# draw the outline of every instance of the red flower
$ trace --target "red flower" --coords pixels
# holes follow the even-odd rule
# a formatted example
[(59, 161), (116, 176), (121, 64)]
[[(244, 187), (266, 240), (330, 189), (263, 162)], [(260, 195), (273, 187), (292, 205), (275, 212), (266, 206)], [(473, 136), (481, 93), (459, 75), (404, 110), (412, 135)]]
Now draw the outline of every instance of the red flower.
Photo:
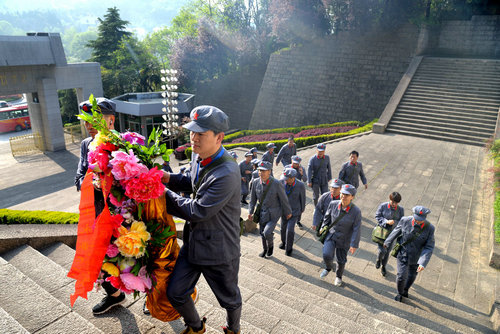
[(124, 285), (119, 276), (118, 277), (112, 276), (111, 276), (104, 279), (108, 282), (114, 287), (122, 291), (127, 294), (129, 294), (133, 292), (133, 290), (130, 290)]

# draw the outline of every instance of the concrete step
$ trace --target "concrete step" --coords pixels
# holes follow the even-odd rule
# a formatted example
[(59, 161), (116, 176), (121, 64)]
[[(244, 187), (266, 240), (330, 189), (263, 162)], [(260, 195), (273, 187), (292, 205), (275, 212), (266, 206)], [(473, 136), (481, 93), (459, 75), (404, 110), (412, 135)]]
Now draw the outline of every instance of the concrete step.
[(444, 95), (451, 94), (465, 94), (472, 95), (478, 97), (493, 98), (497, 98), (500, 96), (500, 92), (493, 90), (495, 89), (489, 90), (467, 89), (467, 87), (462, 88), (458, 88), (451, 86), (440, 85), (436, 85), (425, 83), (421, 83), (413, 82), (409, 85), (408, 89), (423, 89), (441, 93)]
[[(387, 286), (379, 283), (380, 277), (374, 269), (376, 279), (362, 279), (365, 275), (355, 275), (351, 270), (362, 260), (351, 257), (346, 267), (346, 273), (343, 287), (338, 288), (333, 286), (334, 275), (329, 275), (326, 280), (319, 279), (319, 273), (322, 267), (319, 254), (321, 247), (308, 248), (311, 251), (294, 253), (292, 257), (286, 257), (280, 249), (274, 258), (268, 259), (261, 259), (256, 255), (260, 249), (259, 243), (254, 241), (255, 235), (248, 238), (242, 238), (242, 267), (259, 272), (258, 281), (273, 286), (281, 283), (279, 290), (283, 292), (285, 285), (295, 287), (296, 296), (308, 301), (307, 293), (311, 293), (325, 301), (333, 301), (343, 305), (347, 308), (358, 311), (369, 317), (374, 317), (374, 308), (379, 311), (383, 309), (394, 315), (388, 318), (384, 315), (380, 318), (375, 318), (410, 332), (426, 332), (453, 333), (457, 331), (467, 333), (477, 333), (488, 330), (479, 319), (452, 307), (443, 307), (442, 313), (446, 315), (446, 319), (438, 314), (442, 312), (420, 312), (421, 307), (415, 308), (410, 304), (396, 302), (392, 299), (393, 287), (388, 294)], [(479, 322), (479, 331), (468, 326), (469, 322)], [(300, 240), (296, 245), (296, 249), (306, 249)], [(314, 240), (306, 240), (316, 246), (318, 242)], [(449, 312), (454, 312), (455, 316), (448, 318)], [(265, 280), (263, 274), (273, 277)], [(459, 321), (468, 318), (464, 325)], [(311, 266), (311, 263), (319, 263), (315, 266)], [(336, 309), (331, 306), (324, 309)], [(312, 304), (318, 305), (313, 300)], [(364, 280), (360, 285), (360, 279)]]
[(419, 112), (433, 114), (447, 115), (460, 117), (462, 116), (467, 117), (471, 117), (482, 118), (489, 121), (496, 122), (497, 116), (498, 118), (498, 113), (487, 112), (483, 112), (480, 110), (478, 110), (474, 113), (462, 110), (457, 110), (459, 109), (454, 110), (434, 107), (434, 108), (422, 106), (417, 106), (403, 105), (397, 106), (396, 113), (400, 111), (405, 112)]
[(498, 112), (500, 105), (500, 100), (496, 103), (481, 103), (473, 101), (458, 101), (454, 99), (445, 99), (426, 96), (420, 96), (416, 97), (411, 95), (407, 95), (405, 94), (400, 103), (408, 103), (428, 105), (432, 105), (452, 107), (461, 108), (487, 110), (495, 112)]
[(410, 101), (402, 100), (399, 105), (400, 106), (428, 108), (429, 109), (451, 111), (460, 111), (477, 114), (478, 113), (489, 114), (494, 115), (498, 114), (498, 108), (473, 107), (460, 107), (453, 104), (449, 104), (435, 103), (432, 101), (427, 101), (423, 99), (419, 101)]
[(435, 68), (439, 69), (443, 68), (452, 70), (457, 68), (474, 69), (479, 68), (483, 69), (496, 70), (500, 70), (500, 62), (495, 59), (477, 59), (455, 58), (433, 57), (424, 57), (422, 61), (426, 68)]
[(496, 124), (492, 121), (486, 121), (478, 118), (470, 117), (466, 119), (462, 118), (455, 119), (448, 116), (442, 117), (442, 114), (426, 114), (428, 113), (421, 114), (405, 112), (397, 112), (391, 120), (400, 120), (405, 121), (409, 123), (414, 122), (427, 123), (431, 124), (438, 123), (449, 123), (453, 125), (462, 126), (471, 126), (479, 128), (487, 131), (494, 132)]
[(455, 91), (450, 89), (442, 88), (438, 89), (432, 88), (426, 86), (418, 85), (409, 85), (404, 94), (421, 94), (437, 96), (446, 98), (459, 99), (464, 99), (464, 98), (477, 100), (492, 101), (495, 103), (500, 99), (500, 94), (490, 93), (487, 94), (483, 93), (479, 93), (471, 91), (463, 92), (465, 91)]
[(487, 81), (479, 82), (471, 82), (464, 80), (460, 81), (456, 81), (441, 79), (443, 80), (432, 78), (424, 78), (414, 77), (411, 82), (411, 84), (420, 85), (431, 87), (438, 89), (441, 88), (450, 88), (458, 90), (469, 91), (476, 91), (488, 93), (494, 93), (498, 92), (498, 86), (500, 85), (491, 84)]
[(479, 146), (485, 146), (485, 141), (475, 138), (459, 138), (446, 135), (442, 133), (434, 133), (430, 134), (426, 133), (424, 134), (418, 131), (416, 131), (411, 127), (404, 127), (406, 128), (398, 127), (391, 127), (387, 126), (386, 132), (393, 133), (410, 136), (421, 137), (438, 140), (441, 140), (465, 144)]
[(68, 333), (72, 332), (81, 333), (104, 333), (54, 297), (48, 292), (16, 268), (1, 257), (0, 258), (0, 303), (3, 309), (24, 328), (29, 332), (44, 333)]
[(482, 105), (491, 106), (500, 105), (500, 98), (487, 99), (483, 97), (479, 98), (460, 94), (450, 95), (443, 95), (438, 92), (432, 91), (413, 90), (409, 88), (405, 93), (404, 98), (422, 99), (424, 98), (427, 100), (445, 101), (449, 101), (459, 103), (467, 103), (475, 105)]
[(29, 332), (20, 324), (13, 318), (1, 307), (0, 308), (0, 331), (1, 333), (22, 334), (29, 334)]
[(424, 67), (416, 71), (414, 77), (422, 78), (435, 79), (440, 79), (453, 81), (457, 80), (462, 82), (464, 80), (474, 82), (492, 82), (497, 84), (500, 83), (500, 79), (496, 71), (465, 71), (459, 70), (453, 71), (431, 70)]
[(495, 130), (488, 130), (480, 127), (476, 127), (464, 125), (458, 125), (447, 122), (426, 121), (418, 120), (402, 120), (392, 118), (389, 125), (399, 125), (403, 126), (408, 125), (412, 126), (416, 129), (424, 128), (428, 130), (441, 131), (445, 130), (451, 132), (455, 134), (474, 135), (474, 136), (486, 139), (492, 136)]
[(489, 138), (488, 134), (478, 133), (471, 131), (465, 131), (453, 129), (449, 128), (450, 127), (435, 125), (431, 126), (425, 125), (421, 125), (417, 123), (403, 124), (397, 124), (390, 122), (387, 128), (394, 129), (398, 129), (402, 130), (407, 129), (413, 131), (418, 131), (424, 135), (431, 134), (429, 135), (439, 134), (444, 137), (461, 139), (468, 140), (476, 140), (480, 142), (483, 141), (483, 142)]
[[(3, 257), (24, 274), (34, 281), (44, 289), (49, 292), (64, 305), (69, 308), (69, 297), (74, 291), (74, 281), (66, 276), (68, 271), (41, 253), (29, 246), (25, 245), (4, 254)], [(150, 322), (142, 318), (137, 314), (125, 308), (132, 303), (132, 297), (127, 297), (124, 307), (120, 306), (115, 307), (103, 316), (94, 316), (91, 310), (93, 306), (99, 302), (104, 297), (104, 293), (97, 293), (92, 291), (88, 295), (88, 301), (80, 298), (76, 301), (73, 310), (75, 312), (99, 329), (106, 333), (121, 333), (123, 328), (133, 333), (138, 333), (155, 332), (154, 327)], [(53, 246), (52, 253), (53, 257), (65, 251), (65, 247), (61, 245)], [(68, 262), (67, 257), (63, 262)], [(74, 255), (70, 257), (71, 261)]]

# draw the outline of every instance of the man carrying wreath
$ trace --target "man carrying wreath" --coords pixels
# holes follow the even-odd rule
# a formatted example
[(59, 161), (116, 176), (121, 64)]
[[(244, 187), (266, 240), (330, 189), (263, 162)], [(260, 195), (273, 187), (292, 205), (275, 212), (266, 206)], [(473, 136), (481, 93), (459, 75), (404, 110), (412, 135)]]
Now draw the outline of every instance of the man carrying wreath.
[[(193, 151), (190, 170), (185, 174), (164, 173), (162, 181), (168, 185), (166, 192), (166, 204), (168, 213), (186, 220), (183, 235), (183, 245), (167, 286), (167, 296), (170, 302), (183, 318), (187, 328), (181, 333), (204, 333), (206, 318), (201, 320), (191, 296), (202, 273), (221, 306), (227, 310), (227, 327), (223, 327), (225, 333), (239, 333), (242, 301), (238, 284), (238, 276), (240, 256), (239, 221), (241, 210), (240, 205), (241, 191), (239, 166), (222, 146), (225, 131), (229, 130), (229, 120), (225, 113), (213, 106), (199, 106), (192, 110), (190, 116), (192, 121), (184, 126), (190, 133), (191, 144)], [(176, 192), (193, 192), (193, 199), (179, 196)]]

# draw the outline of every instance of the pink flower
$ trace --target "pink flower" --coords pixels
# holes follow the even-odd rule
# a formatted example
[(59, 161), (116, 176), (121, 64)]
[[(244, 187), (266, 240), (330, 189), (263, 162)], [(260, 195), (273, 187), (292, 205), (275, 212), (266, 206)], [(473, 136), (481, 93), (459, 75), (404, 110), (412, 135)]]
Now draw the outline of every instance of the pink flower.
[(111, 193), (110, 192), (109, 197), (111, 204), (115, 206), (116, 207), (121, 207), (125, 201), (125, 197), (123, 196), (121, 201), (117, 201), (119, 200)]
[(138, 276), (131, 273), (124, 273), (120, 274), (120, 278), (124, 285), (127, 289), (136, 291), (145, 292), (152, 288), (152, 283), (150, 278), (146, 276), (146, 269), (144, 265), (140, 270)]
[(134, 199), (139, 202), (146, 202), (151, 199), (156, 198), (162, 195), (165, 187), (162, 183), (161, 179), (164, 173), (155, 167), (148, 171), (150, 172), (140, 174), (139, 177), (131, 179), (126, 183), (126, 188), (125, 195), (130, 198)]
[(102, 150), (100, 150), (98, 146), (98, 148), (97, 149), (93, 151), (89, 151), (88, 155), (88, 159), (89, 167), (92, 170), (96, 172), (101, 172), (106, 173), (109, 169), (108, 165), (109, 163), (109, 152)]
[(145, 145), (145, 137), (137, 133), (133, 132), (127, 132), (121, 134), (122, 139), (132, 144)]
[(133, 292), (133, 290), (127, 288), (125, 284), (122, 281), (120, 277), (121, 275), (119, 277), (111, 276), (106, 278), (105, 280), (109, 282), (114, 287), (122, 291), (127, 294), (129, 294)]
[(109, 162), (112, 166), (112, 173), (116, 180), (127, 180), (137, 176), (148, 171), (147, 167), (144, 165), (139, 163), (139, 159), (135, 155), (131, 149), (128, 154), (122, 151), (116, 151), (112, 153), (113, 159)]
[(116, 257), (119, 253), (118, 247), (116, 245), (112, 244), (109, 245), (107, 250), (106, 255), (110, 258)]

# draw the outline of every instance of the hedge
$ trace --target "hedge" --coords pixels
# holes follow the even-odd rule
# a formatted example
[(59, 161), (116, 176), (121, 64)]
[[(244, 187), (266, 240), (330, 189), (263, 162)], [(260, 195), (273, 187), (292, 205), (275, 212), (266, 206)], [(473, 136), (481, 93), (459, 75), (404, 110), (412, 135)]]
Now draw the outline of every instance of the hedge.
[[(329, 134), (316, 136), (295, 138), (294, 141), (298, 148), (312, 145), (340, 138), (347, 136), (365, 132), (372, 130), (373, 124), (379, 120), (374, 118), (374, 120), (358, 128), (342, 133)], [(277, 133), (273, 130), (279, 130), (278, 132), (293, 132), (290, 130), (295, 130), (300, 129), (294, 133), (296, 133), (306, 129), (313, 128), (337, 126), (356, 125), (361, 123), (356, 121), (349, 122), (343, 122), (331, 124), (325, 124), (314, 126), (291, 128), (285, 128), (269, 130), (249, 130), (239, 131), (243, 133), (249, 131), (254, 132), (245, 134), (245, 135), (254, 134)], [(224, 148), (228, 150), (238, 147), (250, 148), (255, 147), (261, 151), (266, 151), (266, 146), (270, 141), (266, 141), (264, 142), (253, 142), (229, 144), (223, 144)], [(273, 141), (278, 148), (287, 143), (288, 139)], [(185, 151), (186, 156), (190, 158), (192, 153), (192, 148), (188, 147)]]
[(311, 125), (298, 127), (282, 128), (271, 129), (257, 130), (244, 130), (238, 131), (224, 137), (224, 142), (231, 141), (238, 138), (249, 135), (261, 134), (280, 133), (285, 133), (289, 132), (293, 133), (297, 133), (303, 130), (317, 128), (333, 127), (344, 126), (349, 126), (354, 125), (358, 126), (362, 124), (358, 121), (349, 121), (345, 122), (340, 122), (329, 124)]
[(34, 211), (20, 210), (0, 209), (0, 224), (78, 224), (79, 214), (73, 213), (62, 212), (54, 211)]
[(495, 223), (494, 221), (495, 242), (500, 244), (500, 140), (495, 140), (492, 144), (491, 149), (490, 147), (491, 156), (494, 162), (494, 166), (492, 170), (491, 170), (494, 174), (492, 187), (495, 192), (494, 211), (494, 217)]

